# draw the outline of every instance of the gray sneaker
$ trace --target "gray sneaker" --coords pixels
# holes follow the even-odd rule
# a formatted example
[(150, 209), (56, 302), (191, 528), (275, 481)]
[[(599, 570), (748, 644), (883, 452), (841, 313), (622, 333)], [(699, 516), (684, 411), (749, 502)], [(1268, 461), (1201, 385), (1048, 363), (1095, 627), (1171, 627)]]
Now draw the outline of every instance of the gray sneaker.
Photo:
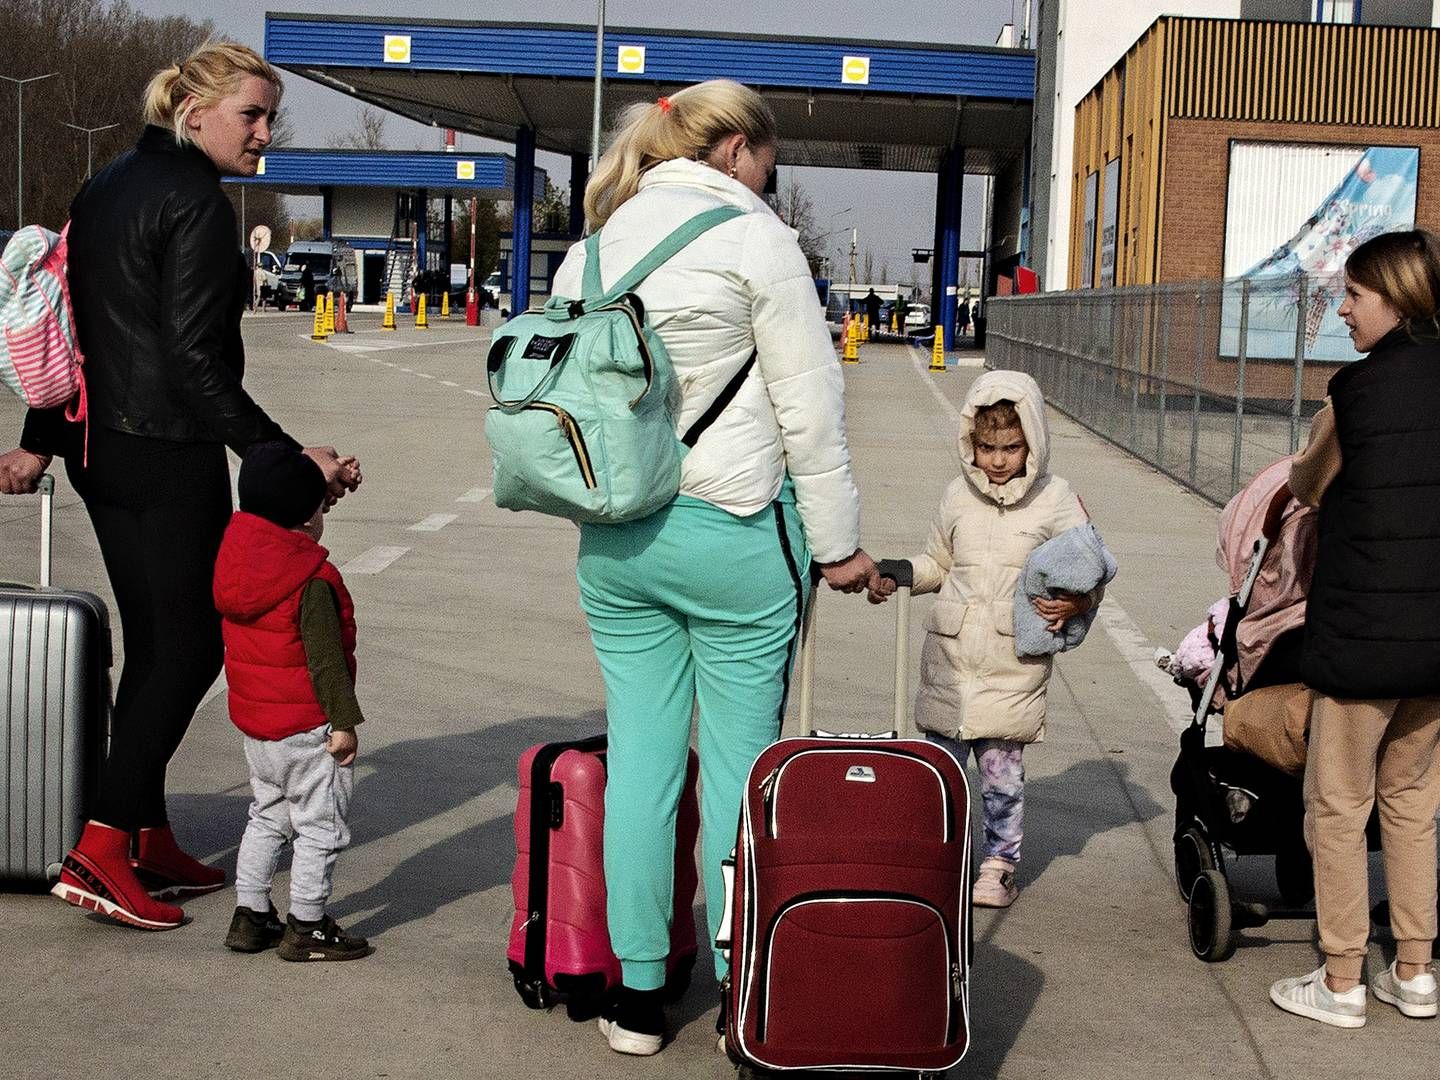
[(1305, 976), (1279, 980), (1270, 987), (1270, 999), (1283, 1010), (1333, 1026), (1345, 1028), (1356, 1028), (1364, 1026), (1366, 1019), (1366, 989), (1363, 984), (1343, 993), (1335, 993), (1325, 984), (1324, 966)]
[(1440, 1010), (1440, 994), (1434, 974), (1428, 971), (1402, 982), (1396, 974), (1394, 962), (1389, 967), (1372, 979), (1370, 989), (1378, 999), (1394, 1006), (1405, 1016), (1415, 1018), (1434, 1018)]

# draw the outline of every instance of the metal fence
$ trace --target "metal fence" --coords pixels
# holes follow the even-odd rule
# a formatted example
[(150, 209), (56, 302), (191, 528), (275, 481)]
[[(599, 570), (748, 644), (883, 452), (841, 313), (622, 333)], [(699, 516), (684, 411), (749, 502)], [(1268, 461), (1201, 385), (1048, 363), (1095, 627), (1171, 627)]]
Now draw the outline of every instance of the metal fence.
[[(1320, 335), (1323, 318), (1340, 285), (1333, 278), (1281, 277), (1258, 280), (1209, 281), (993, 298), (988, 302), (987, 366), (1025, 371), (1037, 379), (1051, 405), (1215, 503), (1222, 504), (1264, 466), (1300, 448), (1308, 436), (1309, 420), (1325, 396), (1327, 381), (1342, 360), (1353, 358), (1347, 338)], [(1337, 359), (1313, 359), (1317, 352)]]

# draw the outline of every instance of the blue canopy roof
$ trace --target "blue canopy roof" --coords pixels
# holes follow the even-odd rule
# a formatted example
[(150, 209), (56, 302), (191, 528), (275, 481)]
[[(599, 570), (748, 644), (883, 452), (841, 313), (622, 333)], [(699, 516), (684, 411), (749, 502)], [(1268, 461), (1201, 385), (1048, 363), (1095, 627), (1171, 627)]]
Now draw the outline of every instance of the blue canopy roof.
[[(447, 192), (456, 196), (508, 200), (512, 197), (515, 167), (513, 156), (497, 153), (369, 151), (321, 149), (284, 149), (267, 152), (262, 162), (262, 172), (253, 178), (231, 178), (232, 182), (275, 188), (287, 194), (317, 194), (322, 188), (354, 187), (406, 189), (427, 189), (436, 197), (443, 197)], [(536, 191), (545, 191), (545, 170), (535, 169)]]

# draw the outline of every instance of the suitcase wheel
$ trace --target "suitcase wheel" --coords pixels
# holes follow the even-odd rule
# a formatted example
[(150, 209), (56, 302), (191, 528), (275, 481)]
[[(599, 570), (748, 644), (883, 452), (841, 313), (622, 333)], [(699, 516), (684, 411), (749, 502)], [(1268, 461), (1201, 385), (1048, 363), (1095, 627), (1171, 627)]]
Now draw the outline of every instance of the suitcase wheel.
[(513, 977), (515, 988), (524, 1003), (528, 1008), (538, 1010), (548, 1009), (554, 1003), (547, 987), (542, 983), (526, 981), (521, 975), (515, 973)]

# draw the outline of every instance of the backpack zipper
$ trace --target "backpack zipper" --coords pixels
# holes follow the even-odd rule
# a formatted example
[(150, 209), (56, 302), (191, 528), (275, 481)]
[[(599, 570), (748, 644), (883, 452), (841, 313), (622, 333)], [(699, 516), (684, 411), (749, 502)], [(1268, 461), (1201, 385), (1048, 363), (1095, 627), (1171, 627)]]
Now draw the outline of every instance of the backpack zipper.
[(549, 403), (536, 401), (525, 408), (537, 409), (553, 413), (559, 426), (569, 443), (587, 489), (596, 489), (597, 483), (590, 457), (578, 424), (570, 413), (562, 408)]

